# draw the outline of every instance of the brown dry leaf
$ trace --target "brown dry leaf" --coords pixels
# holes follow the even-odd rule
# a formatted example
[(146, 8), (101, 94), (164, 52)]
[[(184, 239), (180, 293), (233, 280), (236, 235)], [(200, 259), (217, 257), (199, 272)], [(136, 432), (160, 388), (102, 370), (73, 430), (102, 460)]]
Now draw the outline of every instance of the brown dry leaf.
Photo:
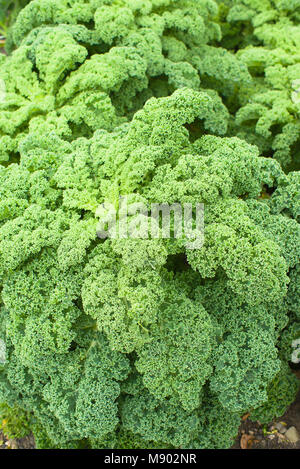
[(243, 421), (247, 420), (250, 415), (250, 413), (245, 413), (247, 414), (243, 415), (242, 420)]
[(242, 435), (240, 442), (241, 449), (250, 449), (254, 441), (254, 436), (252, 435), (251, 435), (246, 434)]

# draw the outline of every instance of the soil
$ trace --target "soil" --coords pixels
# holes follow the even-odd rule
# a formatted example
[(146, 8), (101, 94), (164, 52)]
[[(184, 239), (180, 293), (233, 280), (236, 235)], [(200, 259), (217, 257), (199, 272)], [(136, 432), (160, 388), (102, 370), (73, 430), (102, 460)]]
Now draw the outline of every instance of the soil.
[(0, 445), (0, 449), (35, 449), (35, 444), (33, 435), (30, 435), (23, 438), (15, 439), (7, 439), (3, 433), (4, 432), (0, 432), (0, 443), (3, 443)]
[(262, 425), (258, 422), (252, 422), (248, 419), (242, 422), (237, 439), (232, 449), (240, 449), (244, 442), (246, 441), (246, 448), (242, 449), (300, 449), (300, 440), (295, 444), (290, 442), (280, 433), (274, 428), (274, 425), (279, 422), (286, 424), (286, 428), (295, 427), (300, 435), (300, 393), (299, 391), (296, 401), (292, 404), (284, 415), (268, 425)]

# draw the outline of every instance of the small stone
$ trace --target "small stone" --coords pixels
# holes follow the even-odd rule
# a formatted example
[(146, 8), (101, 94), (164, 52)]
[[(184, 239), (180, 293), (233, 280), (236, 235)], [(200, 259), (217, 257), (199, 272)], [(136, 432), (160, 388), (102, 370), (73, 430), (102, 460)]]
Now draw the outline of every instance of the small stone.
[(297, 443), (298, 442), (300, 438), (297, 429), (293, 426), (286, 431), (285, 436), (289, 441), (293, 443)]
[(282, 434), (285, 434), (287, 430), (286, 426), (285, 426), (281, 423), (280, 422), (275, 424), (275, 428)]
[(269, 435), (268, 434), (268, 438), (272, 440), (273, 439), (275, 438), (275, 435), (273, 434)]
[(18, 449), (17, 441), (13, 439), (11, 440), (9, 440), (9, 447), (12, 449)]

